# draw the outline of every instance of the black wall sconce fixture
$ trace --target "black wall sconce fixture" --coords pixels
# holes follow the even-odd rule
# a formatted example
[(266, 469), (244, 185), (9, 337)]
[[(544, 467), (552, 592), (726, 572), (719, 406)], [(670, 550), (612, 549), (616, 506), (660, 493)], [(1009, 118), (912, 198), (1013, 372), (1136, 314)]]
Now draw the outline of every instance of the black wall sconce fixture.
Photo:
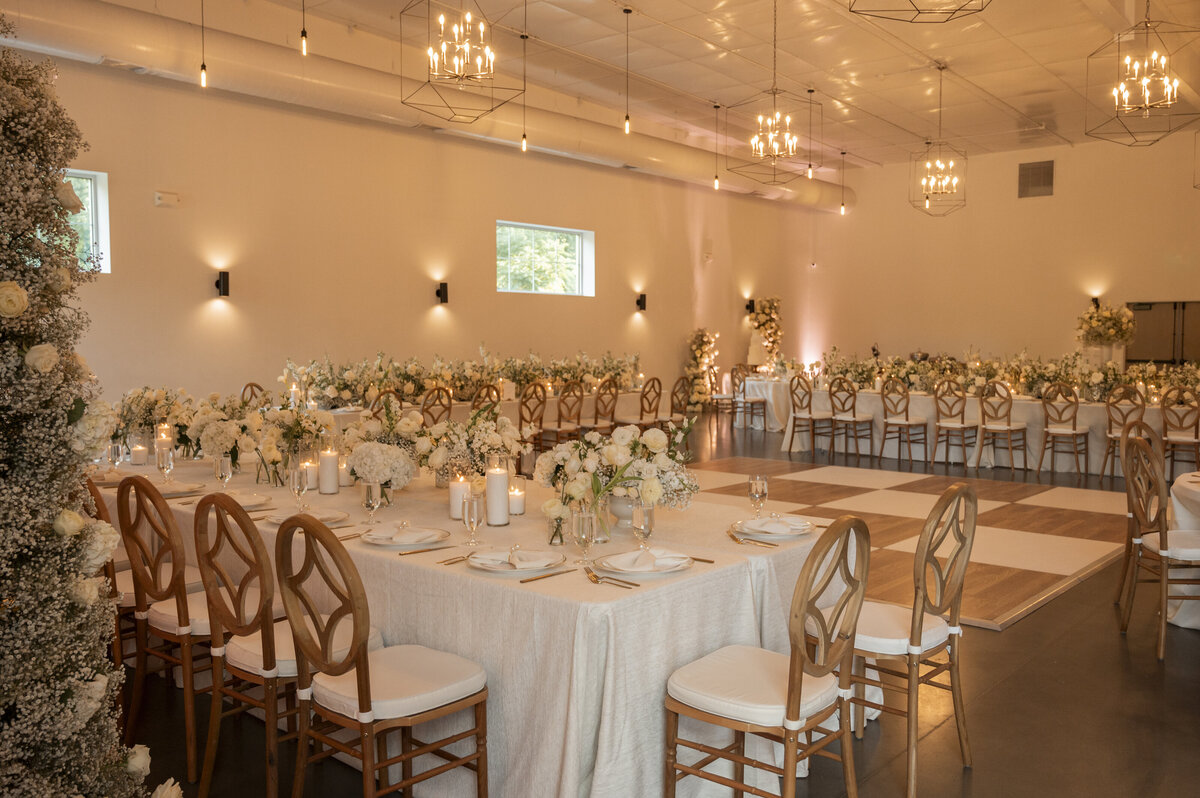
[(230, 279), (228, 271), (218, 271), (218, 277), (214, 284), (217, 289), (218, 295), (220, 297), (228, 297), (230, 294)]
[(755, 311), (755, 299), (751, 298), (747, 300), (745, 308), (748, 314), (753, 314)]
[(448, 304), (448, 282), (439, 282), (435, 295), (438, 299), (440, 304)]
[(1091, 299), (1091, 303), (1093, 308), (1098, 310), (1100, 307), (1100, 301), (1099, 297), (1093, 296)]
[(647, 296), (645, 293), (641, 293), (637, 296), (636, 305), (638, 311), (645, 311), (647, 306)]

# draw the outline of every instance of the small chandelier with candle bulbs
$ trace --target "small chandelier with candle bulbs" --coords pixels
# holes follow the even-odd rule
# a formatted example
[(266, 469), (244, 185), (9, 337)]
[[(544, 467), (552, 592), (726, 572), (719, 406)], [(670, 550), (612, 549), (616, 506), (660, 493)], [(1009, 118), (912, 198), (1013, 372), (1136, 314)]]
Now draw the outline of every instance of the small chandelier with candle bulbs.
[(444, 13), (437, 16), (438, 36), (436, 42), (428, 45), (429, 75), (431, 81), (460, 82), (490, 80), (494, 73), (495, 56), (488, 39), (489, 30), (486, 20), (468, 10), (462, 12), (458, 19), (448, 21)]
[(916, 209), (933, 216), (944, 216), (966, 206), (965, 182), (966, 153), (942, 139), (943, 85), (945, 64), (937, 64), (939, 79), (938, 110), (938, 138), (926, 140), (924, 150), (911, 156), (909, 203)]

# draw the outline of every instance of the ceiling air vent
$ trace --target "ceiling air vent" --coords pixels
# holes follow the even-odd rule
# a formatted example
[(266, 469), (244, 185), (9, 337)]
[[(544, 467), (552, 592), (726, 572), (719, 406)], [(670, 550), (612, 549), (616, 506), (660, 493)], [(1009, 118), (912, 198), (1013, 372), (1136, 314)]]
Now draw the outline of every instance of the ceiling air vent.
[(1018, 198), (1053, 196), (1054, 170), (1054, 160), (1037, 162), (1023, 163), (1019, 165), (1018, 192)]

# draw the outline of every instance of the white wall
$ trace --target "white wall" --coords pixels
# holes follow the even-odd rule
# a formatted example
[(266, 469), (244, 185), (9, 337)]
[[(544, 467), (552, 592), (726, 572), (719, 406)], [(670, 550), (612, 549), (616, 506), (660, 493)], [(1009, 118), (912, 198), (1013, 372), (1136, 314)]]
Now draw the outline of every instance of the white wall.
[[(1015, 354), (1026, 347), (1032, 355), (1057, 356), (1073, 349), (1075, 320), (1095, 293), (1108, 302), (1200, 299), (1200, 191), (1193, 189), (1194, 136), (1189, 129), (1148, 148), (1132, 149), (1105, 142), (973, 157), (968, 152), (967, 207), (945, 218), (931, 218), (907, 205), (908, 164), (852, 171), (848, 182), (856, 188), (859, 206), (845, 217), (817, 216), (816, 270), (806, 270), (789, 305), (800, 308), (803, 341), (790, 340), (811, 358), (833, 343), (846, 353), (867, 354), (873, 341), (887, 354), (905, 354), (917, 349), (958, 355), (971, 345), (988, 354)], [(1018, 163), (1054, 159), (1055, 183), (1053, 197), (1017, 199)]]
[[(141, 384), (182, 386), (194, 392), (235, 391), (247, 380), (274, 381), (286, 357), (349, 359), (373, 355), (474, 357), (481, 341), (495, 354), (641, 352), (645, 371), (669, 382), (682, 372), (686, 335), (699, 324), (722, 331), (723, 363), (744, 359), (748, 333), (741, 313), (742, 295), (795, 292), (792, 270), (778, 268), (799, 249), (808, 260), (813, 211), (607, 168), (267, 103), (62, 59), (57, 92), (91, 146), (73, 165), (109, 173), (113, 272), (80, 290), (93, 324), (81, 347), (111, 397)], [(596, 231), (596, 298), (501, 295), (494, 290), (494, 223), (498, 218)], [(231, 298), (216, 299), (213, 284), (218, 268), (231, 271)], [(177, 209), (154, 208), (155, 190), (177, 192), (183, 200)], [(450, 304), (436, 305), (435, 282), (449, 281)], [(635, 295), (648, 293), (648, 313), (635, 313)]]

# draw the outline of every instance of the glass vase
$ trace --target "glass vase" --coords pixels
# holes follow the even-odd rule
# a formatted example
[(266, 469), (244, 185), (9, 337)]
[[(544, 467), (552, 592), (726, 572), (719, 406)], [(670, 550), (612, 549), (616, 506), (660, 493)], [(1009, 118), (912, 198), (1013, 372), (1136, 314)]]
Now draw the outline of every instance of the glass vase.
[(564, 544), (563, 529), (565, 524), (565, 520), (561, 518), (551, 516), (547, 516), (547, 528), (549, 536), (549, 545), (554, 546), (560, 546)]

